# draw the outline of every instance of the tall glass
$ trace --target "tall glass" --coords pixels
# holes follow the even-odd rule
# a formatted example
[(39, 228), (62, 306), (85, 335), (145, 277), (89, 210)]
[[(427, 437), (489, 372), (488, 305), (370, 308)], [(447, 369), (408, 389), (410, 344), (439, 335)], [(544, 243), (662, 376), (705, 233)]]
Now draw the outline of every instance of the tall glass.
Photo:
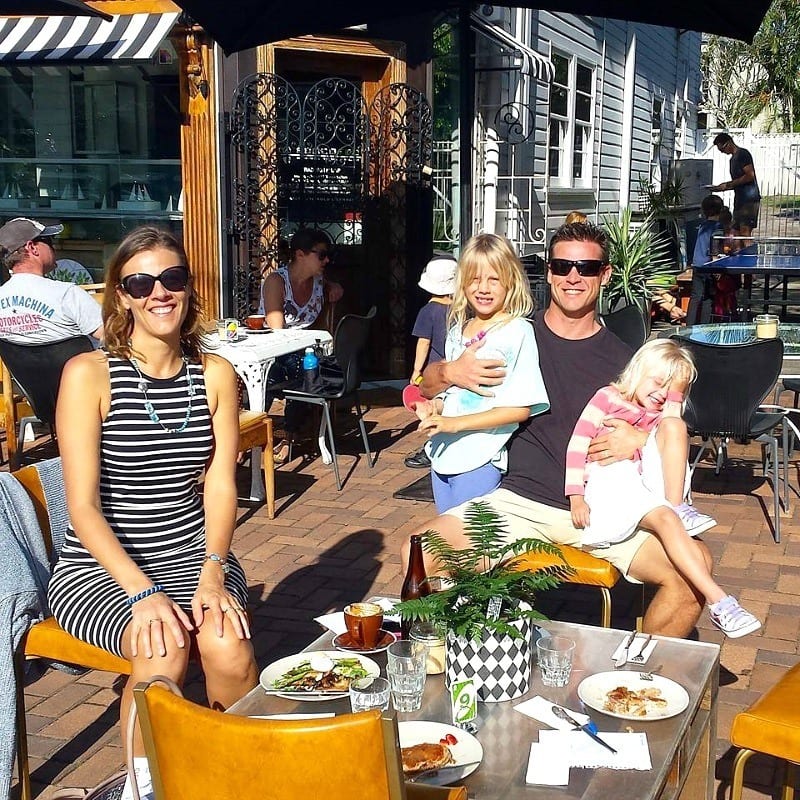
[(387, 652), (387, 673), (390, 684), (392, 701), (396, 711), (414, 711), (420, 709), (426, 680), (426, 660), (428, 648), (422, 643), (411, 640), (400, 640), (389, 645)]

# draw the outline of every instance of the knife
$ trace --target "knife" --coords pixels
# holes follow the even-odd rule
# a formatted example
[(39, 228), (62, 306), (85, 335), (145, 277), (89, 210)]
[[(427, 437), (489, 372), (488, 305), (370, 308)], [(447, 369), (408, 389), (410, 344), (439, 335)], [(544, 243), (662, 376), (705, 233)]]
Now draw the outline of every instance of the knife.
[(559, 706), (554, 705), (550, 708), (555, 715), (572, 725), (577, 729), (582, 731), (611, 752), (617, 754), (616, 750), (599, 737), (596, 733), (592, 731), (590, 721), (582, 725), (565, 710)]
[(628, 636), (623, 645), (623, 647), (619, 655), (614, 662), (616, 668), (625, 664), (628, 658), (628, 652), (638, 632), (635, 628)]

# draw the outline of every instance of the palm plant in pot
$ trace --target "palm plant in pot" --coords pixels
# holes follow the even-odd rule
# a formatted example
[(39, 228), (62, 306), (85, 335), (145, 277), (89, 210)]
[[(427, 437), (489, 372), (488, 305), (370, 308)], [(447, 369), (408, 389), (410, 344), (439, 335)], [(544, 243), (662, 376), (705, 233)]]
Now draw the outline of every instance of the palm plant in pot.
[[(437, 560), (438, 572), (426, 580), (441, 579), (444, 589), (420, 598), (401, 602), (396, 609), (404, 620), (432, 623), (446, 632), (446, 683), (448, 688), (457, 681), (472, 677), (480, 700), (491, 702), (512, 699), (526, 692), (530, 683), (534, 622), (546, 618), (534, 608), (536, 593), (556, 587), (573, 571), (556, 545), (531, 538), (508, 542), (505, 519), (484, 502), (474, 502), (468, 507), (465, 517), (465, 534), (471, 545), (466, 549), (455, 549), (435, 531), (427, 531), (422, 536), (423, 548)], [(523, 569), (520, 562), (523, 554), (530, 551), (547, 555), (551, 564), (534, 571)]]

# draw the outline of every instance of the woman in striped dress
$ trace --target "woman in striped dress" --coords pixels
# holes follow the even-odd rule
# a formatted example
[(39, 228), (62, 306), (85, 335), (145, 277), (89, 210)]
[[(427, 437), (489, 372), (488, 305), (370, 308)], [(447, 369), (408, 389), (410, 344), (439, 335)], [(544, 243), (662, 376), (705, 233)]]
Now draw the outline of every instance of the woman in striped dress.
[[(57, 407), (57, 424), (71, 526), (50, 584), (50, 604), (57, 621), (74, 636), (131, 660), (133, 669), (121, 703), (122, 721), (127, 719), (133, 685), (158, 673), (183, 682), (192, 645), (198, 648), (210, 706), (224, 709), (256, 685), (257, 674), (245, 607), (248, 589), (242, 568), (229, 550), (235, 525), (236, 500), (235, 471), (238, 443), (238, 419), (235, 374), (227, 360), (200, 352), (200, 310), (183, 247), (169, 232), (144, 226), (126, 236), (108, 265), (103, 315), (105, 330), (105, 349), (74, 357), (64, 369)], [(205, 470), (202, 500), (197, 492), (197, 480)], [(138, 739), (136, 756), (144, 755)]]

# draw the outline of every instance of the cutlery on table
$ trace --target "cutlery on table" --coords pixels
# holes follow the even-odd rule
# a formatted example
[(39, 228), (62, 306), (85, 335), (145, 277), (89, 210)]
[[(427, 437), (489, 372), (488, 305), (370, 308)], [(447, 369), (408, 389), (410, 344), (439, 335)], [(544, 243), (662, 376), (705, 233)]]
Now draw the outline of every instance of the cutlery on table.
[(628, 659), (628, 652), (636, 637), (638, 631), (634, 628), (628, 636), (624, 643), (619, 655), (614, 662), (615, 669), (624, 665)]
[(652, 639), (652, 635), (648, 634), (644, 639), (642, 644), (636, 656), (629, 657), (631, 661), (639, 663), (644, 663), (644, 652), (647, 647)]
[(565, 710), (559, 706), (553, 705), (551, 709), (554, 715), (574, 726), (575, 730), (581, 730), (594, 740), (616, 755), (617, 751), (603, 740), (599, 735), (592, 730), (592, 723), (588, 722), (583, 725), (575, 719)]
[(444, 771), (459, 769), (463, 769), (479, 765), (479, 761), (478, 761), (459, 764), (454, 764), (428, 769), (417, 773), (411, 776), (405, 778), (406, 782), (416, 783), (422, 778), (431, 776)]

